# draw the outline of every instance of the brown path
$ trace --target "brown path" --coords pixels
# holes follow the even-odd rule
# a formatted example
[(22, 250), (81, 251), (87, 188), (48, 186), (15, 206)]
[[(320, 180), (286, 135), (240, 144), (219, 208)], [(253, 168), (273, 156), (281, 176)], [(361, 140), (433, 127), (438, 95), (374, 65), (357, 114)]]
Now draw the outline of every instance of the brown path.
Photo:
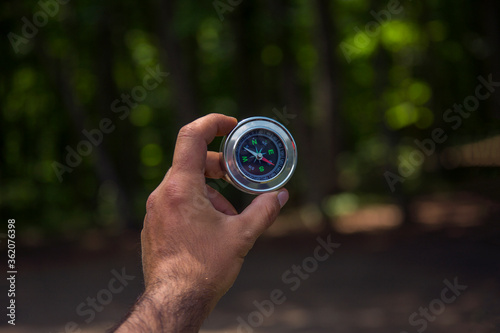
[[(242, 328), (239, 332), (331, 332), (360, 333), (415, 332), (427, 325), (426, 332), (482, 333), (500, 332), (500, 248), (497, 236), (478, 228), (452, 232), (455, 237), (447, 237), (448, 232), (403, 236), (397, 233), (348, 236), (334, 236), (333, 240), (342, 244), (329, 258), (318, 263), (316, 271), (310, 258), (318, 244), (314, 235), (305, 234), (302, 238), (264, 239), (258, 243), (248, 257), (240, 276), (233, 288), (221, 301), (204, 326), (203, 332), (235, 332), (241, 323), (238, 318), (254, 324), (253, 328)], [(17, 324), (15, 328), (0, 325), (0, 332), (71, 332), (71, 324), (65, 329), (66, 323), (74, 321), (74, 332), (102, 332), (125, 313), (142, 288), (137, 239), (137, 234), (107, 246), (106, 250), (98, 252), (72, 252), (61, 246), (39, 252), (28, 251), (19, 255)], [(467, 289), (449, 304), (440, 301), (445, 279), (452, 282), (456, 277), (459, 285), (467, 285)], [(112, 269), (120, 272), (123, 267), (128, 277), (135, 276), (121, 292), (112, 293), (120, 288), (118, 281), (110, 287), (109, 282), (114, 276)], [(304, 264), (311, 272), (308, 277), (303, 279), (291, 273), (281, 278), (292, 266)], [(409, 325), (409, 317), (414, 312), (433, 305), (436, 317), (430, 311), (430, 321), (419, 315), (413, 318), (416, 324)], [(282, 291), (279, 305), (273, 305), (272, 314), (269, 305), (270, 293), (276, 288)], [(100, 299), (106, 303), (99, 312), (91, 310), (87, 297)], [(259, 312), (254, 301), (264, 305)], [(449, 300), (454, 294), (444, 293)]]

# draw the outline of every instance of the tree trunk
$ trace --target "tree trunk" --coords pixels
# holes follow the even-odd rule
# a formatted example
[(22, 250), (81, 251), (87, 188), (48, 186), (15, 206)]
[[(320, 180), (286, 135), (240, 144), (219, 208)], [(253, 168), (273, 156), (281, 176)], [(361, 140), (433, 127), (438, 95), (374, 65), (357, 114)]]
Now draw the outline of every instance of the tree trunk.
[(195, 89), (195, 85), (193, 81), (187, 58), (186, 52), (183, 52), (182, 46), (174, 28), (174, 12), (176, 7), (177, 1), (173, 0), (167, 1), (159, 1), (158, 19), (158, 34), (160, 42), (160, 55), (163, 65), (170, 74), (173, 99), (178, 128), (196, 119), (200, 114), (197, 103), (198, 98)]
[(238, 95), (235, 97), (237, 98), (238, 112), (241, 117), (241, 119), (256, 115), (258, 111), (258, 101), (254, 73), (254, 68), (259, 67), (255, 63), (254, 59), (260, 59), (259, 54), (256, 53), (255, 49), (258, 44), (255, 40), (255, 36), (256, 32), (252, 30), (252, 23), (251, 18), (255, 16), (257, 11), (255, 9), (258, 3), (243, 1), (235, 11), (231, 13), (230, 19), (235, 35), (236, 50), (235, 55), (234, 70), (235, 76), (234, 80)]
[(315, 171), (310, 175), (310, 181), (317, 190), (310, 194), (312, 202), (320, 202), (324, 196), (337, 190), (337, 170), (335, 162), (340, 148), (340, 118), (338, 109), (339, 101), (339, 85), (338, 70), (334, 48), (337, 44), (336, 31), (332, 22), (332, 12), (329, 0), (315, 0), (313, 4), (317, 18), (317, 25), (315, 31), (315, 40), (318, 52), (318, 63), (316, 77), (313, 83), (313, 126), (315, 130), (312, 136), (312, 155), (316, 157), (309, 163), (313, 163)]

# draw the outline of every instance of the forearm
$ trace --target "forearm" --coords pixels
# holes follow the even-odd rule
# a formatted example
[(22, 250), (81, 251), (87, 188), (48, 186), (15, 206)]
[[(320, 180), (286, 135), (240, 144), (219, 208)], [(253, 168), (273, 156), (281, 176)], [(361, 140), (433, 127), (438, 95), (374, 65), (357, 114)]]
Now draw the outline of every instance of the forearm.
[(136, 303), (126, 320), (113, 332), (122, 333), (132, 332), (136, 333), (167, 332), (198, 332), (204, 320), (208, 315), (216, 301), (213, 291), (203, 288), (193, 288), (173, 287), (168, 290), (162, 287), (162, 290), (151, 288), (151, 290), (146, 290)]

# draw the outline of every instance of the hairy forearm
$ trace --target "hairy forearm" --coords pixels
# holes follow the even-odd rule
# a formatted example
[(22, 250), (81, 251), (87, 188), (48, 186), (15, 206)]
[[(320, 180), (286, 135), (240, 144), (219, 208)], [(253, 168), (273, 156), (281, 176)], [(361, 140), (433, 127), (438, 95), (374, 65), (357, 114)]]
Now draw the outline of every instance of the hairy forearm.
[(132, 332), (136, 333), (167, 332), (198, 332), (204, 320), (208, 315), (215, 302), (214, 293), (208, 289), (204, 288), (174, 288), (167, 290), (158, 290), (153, 288), (144, 292), (122, 324), (118, 326), (116, 330), (110, 332), (125, 333)]

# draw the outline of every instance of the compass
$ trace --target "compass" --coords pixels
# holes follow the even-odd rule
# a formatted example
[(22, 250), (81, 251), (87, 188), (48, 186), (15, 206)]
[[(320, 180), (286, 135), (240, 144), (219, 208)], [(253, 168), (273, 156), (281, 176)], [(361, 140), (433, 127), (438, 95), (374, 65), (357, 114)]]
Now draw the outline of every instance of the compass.
[(266, 117), (252, 117), (241, 121), (224, 140), (221, 147), (222, 153), (222, 162), (226, 171), (226, 180), (242, 191), (253, 194), (258, 194), (277, 190), (285, 185), (294, 173), (297, 162), (297, 150), (295, 142), (289, 131), (281, 123)]

